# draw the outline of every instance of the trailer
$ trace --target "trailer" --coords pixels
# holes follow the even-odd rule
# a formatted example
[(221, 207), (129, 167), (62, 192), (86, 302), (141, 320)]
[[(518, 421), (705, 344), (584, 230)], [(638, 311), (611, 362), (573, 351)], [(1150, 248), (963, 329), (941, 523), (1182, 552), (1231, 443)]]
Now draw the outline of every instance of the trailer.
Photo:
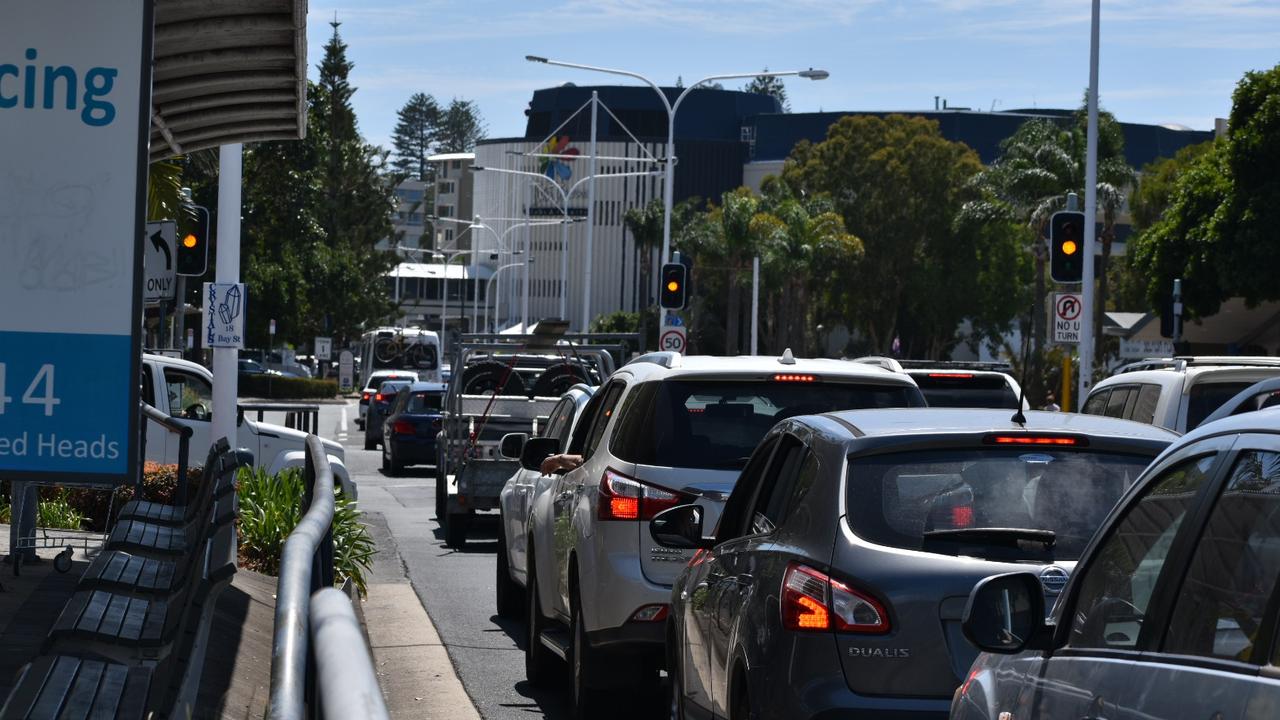
[(527, 335), (492, 334), (463, 335), (452, 360), (452, 368), (437, 446), (436, 513), (445, 530), (446, 546), (463, 547), (474, 513), (498, 509), (499, 494), (508, 479), (521, 468), (518, 459), (504, 457), (500, 452), (501, 438), (509, 433), (526, 433), (535, 437), (563, 393), (575, 384), (600, 385), (622, 364), (638, 337), (627, 334), (566, 334), (567, 324), (561, 321), (542, 321)]

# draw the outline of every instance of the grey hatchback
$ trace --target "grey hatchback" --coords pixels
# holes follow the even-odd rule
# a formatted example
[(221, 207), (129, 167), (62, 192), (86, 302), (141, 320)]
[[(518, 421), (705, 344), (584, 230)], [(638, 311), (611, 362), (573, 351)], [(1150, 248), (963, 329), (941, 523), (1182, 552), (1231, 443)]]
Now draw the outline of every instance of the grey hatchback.
[(694, 504), (670, 509), (651, 520), (650, 531), (661, 545), (702, 548), (674, 584), (668, 636), (673, 718), (942, 718), (978, 652), (962, 635), (959, 621), (971, 588), (987, 576), (1035, 566), (1046, 595), (1056, 596), (1089, 538), (1117, 500), (1154, 457), (1177, 437), (1172, 432), (1133, 422), (1071, 414), (1027, 412), (1024, 424), (1013, 423), (1008, 410), (958, 409), (889, 409), (850, 411), (788, 419), (775, 426), (756, 449), (725, 506), (714, 539), (702, 537), (702, 508)]
[(1236, 720), (1280, 717), (1280, 408), (1276, 408), (1247, 413), (1200, 425), (1156, 460), (1112, 512), (1081, 557), (1079, 567), (1047, 621), (1034, 577), (1020, 572), (986, 579), (973, 590), (963, 627), (967, 635), (986, 651), (974, 664), (954, 702), (951, 717), (957, 720), (1042, 720), (1189, 718)]

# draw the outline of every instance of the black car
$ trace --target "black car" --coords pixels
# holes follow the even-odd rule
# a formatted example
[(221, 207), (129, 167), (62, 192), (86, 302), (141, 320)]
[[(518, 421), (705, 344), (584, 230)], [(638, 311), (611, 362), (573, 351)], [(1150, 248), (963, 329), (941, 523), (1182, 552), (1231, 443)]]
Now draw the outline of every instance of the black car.
[(383, 421), (390, 412), (399, 392), (413, 384), (407, 381), (396, 380), (383, 382), (370, 400), (365, 423), (365, 436), (364, 449), (369, 450), (376, 449), (378, 444), (383, 441)]
[(437, 460), (437, 434), (441, 431), (444, 399), (446, 388), (445, 384), (419, 382), (410, 385), (398, 393), (395, 402), (383, 423), (382, 444), (382, 470), (390, 475), (397, 475), (408, 465), (434, 465)]
[(1158, 453), (1176, 439), (1176, 434), (1134, 422), (1062, 413), (1031, 412), (1018, 424), (1005, 409), (876, 409), (796, 417), (777, 424), (757, 447), (724, 507), (714, 539), (702, 537), (700, 505), (683, 505), (656, 516), (649, 527), (655, 540), (668, 548), (702, 548), (674, 584), (668, 626), (668, 646), (674, 717), (703, 718), (946, 718), (952, 693), (960, 686), (979, 651), (961, 634), (961, 617), (971, 588), (986, 577), (1021, 569), (1036, 572), (1051, 600), (1066, 581), (1080, 553), (1117, 500)]

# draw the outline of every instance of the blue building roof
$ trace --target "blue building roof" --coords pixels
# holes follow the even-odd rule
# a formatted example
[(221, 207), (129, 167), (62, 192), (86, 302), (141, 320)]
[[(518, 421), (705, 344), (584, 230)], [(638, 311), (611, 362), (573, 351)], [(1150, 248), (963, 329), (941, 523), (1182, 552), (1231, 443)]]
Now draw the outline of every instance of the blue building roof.
[[(639, 140), (665, 142), (668, 128), (668, 115), (653, 89), (646, 86), (564, 86), (536, 91), (525, 112), (528, 118), (525, 139), (541, 140), (590, 100), (592, 91), (598, 92), (601, 101)], [(769, 96), (730, 90), (698, 89), (691, 91), (682, 103), (676, 118), (676, 140), (720, 140), (739, 141), (741, 128), (749, 117), (782, 111), (779, 103)], [(627, 140), (626, 132), (605, 112), (600, 113), (597, 135), (600, 140)], [(576, 139), (586, 140), (590, 134), (590, 112), (583, 111), (561, 130)], [(669, 102), (673, 103), (683, 90), (679, 88), (662, 88)]]

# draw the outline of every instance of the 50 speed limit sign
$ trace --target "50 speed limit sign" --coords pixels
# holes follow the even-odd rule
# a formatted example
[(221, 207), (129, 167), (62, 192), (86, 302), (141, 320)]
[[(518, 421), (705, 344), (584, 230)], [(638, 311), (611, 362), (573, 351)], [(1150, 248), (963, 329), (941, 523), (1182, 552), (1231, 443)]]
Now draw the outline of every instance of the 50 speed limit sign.
[(686, 347), (686, 329), (682, 326), (669, 326), (665, 328), (660, 336), (658, 345), (660, 351), (684, 352)]

